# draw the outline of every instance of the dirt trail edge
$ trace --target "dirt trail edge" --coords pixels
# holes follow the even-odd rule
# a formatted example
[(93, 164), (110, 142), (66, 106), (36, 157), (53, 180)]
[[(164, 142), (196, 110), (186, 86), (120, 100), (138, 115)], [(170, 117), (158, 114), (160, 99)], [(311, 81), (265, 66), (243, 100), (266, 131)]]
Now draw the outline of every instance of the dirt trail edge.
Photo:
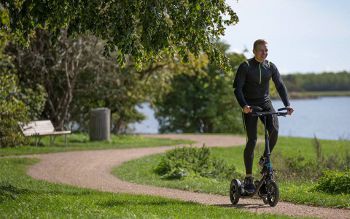
[[(161, 153), (173, 148), (175, 146), (166, 146), (162, 147), (125, 149), (98, 150), (96, 151), (81, 151), (57, 153), (38, 155), (31, 156), (41, 159), (39, 163), (29, 167), (27, 173), (34, 178), (56, 183), (60, 183), (95, 189), (102, 191), (121, 193), (140, 194), (153, 195), (210, 205), (214, 205), (226, 207), (232, 207), (228, 196), (215, 195), (200, 193), (143, 185), (123, 181), (112, 175), (111, 172), (112, 168), (120, 165), (124, 162), (152, 154)], [(286, 202), (279, 202), (277, 206), (273, 208), (263, 204), (262, 200), (258, 199), (241, 199), (236, 208), (244, 209), (256, 213), (265, 213), (280, 214), (292, 216), (304, 216), (326, 218), (350, 218), (350, 210), (330, 208), (316, 207), (294, 204)], [(245, 143), (245, 138), (236, 136), (222, 135), (173, 135), (145, 135), (148, 137), (178, 139), (186, 139), (195, 141), (194, 146), (201, 146), (204, 144), (209, 147), (214, 146), (226, 147), (236, 145), (241, 145)]]

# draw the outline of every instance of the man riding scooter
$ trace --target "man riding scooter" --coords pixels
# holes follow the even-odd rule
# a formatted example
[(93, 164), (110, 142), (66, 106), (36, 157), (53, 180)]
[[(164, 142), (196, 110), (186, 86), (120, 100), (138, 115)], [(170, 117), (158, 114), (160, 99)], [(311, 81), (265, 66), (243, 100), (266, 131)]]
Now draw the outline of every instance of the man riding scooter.
[[(287, 93), (287, 90), (282, 80), (279, 72), (276, 66), (271, 62), (265, 59), (268, 54), (267, 41), (259, 39), (254, 42), (253, 49), (254, 57), (243, 62), (239, 67), (237, 71), (233, 85), (235, 97), (242, 108), (243, 114), (243, 119), (247, 135), (247, 141), (244, 153), (244, 160), (246, 171), (246, 176), (244, 180), (244, 189), (249, 193), (254, 193), (255, 191), (254, 179), (252, 173), (254, 154), (254, 150), (257, 139), (257, 123), (258, 117), (251, 115), (252, 110), (251, 106), (258, 106), (264, 111), (275, 112), (269, 94), (269, 84), (271, 77), (273, 81), (281, 99), (284, 105), (287, 109), (288, 115), (291, 115), (294, 111), (290, 104)], [(276, 115), (269, 115), (266, 119), (266, 126), (269, 135), (270, 151), (272, 151), (278, 139), (278, 119)], [(263, 167), (267, 151), (265, 150), (263, 155), (260, 159), (259, 164)]]

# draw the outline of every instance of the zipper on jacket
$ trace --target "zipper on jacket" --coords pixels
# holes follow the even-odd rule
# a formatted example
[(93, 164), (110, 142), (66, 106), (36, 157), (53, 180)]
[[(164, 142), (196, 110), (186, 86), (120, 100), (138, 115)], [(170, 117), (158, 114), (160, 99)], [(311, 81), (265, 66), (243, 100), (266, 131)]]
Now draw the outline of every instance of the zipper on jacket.
[(259, 84), (261, 84), (261, 63), (259, 63), (259, 71), (260, 75), (259, 80)]

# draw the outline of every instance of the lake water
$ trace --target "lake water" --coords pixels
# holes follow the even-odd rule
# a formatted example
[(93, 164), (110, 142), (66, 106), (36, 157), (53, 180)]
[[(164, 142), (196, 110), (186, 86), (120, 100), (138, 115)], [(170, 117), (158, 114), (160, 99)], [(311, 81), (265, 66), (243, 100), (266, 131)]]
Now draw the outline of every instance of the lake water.
[[(279, 135), (286, 136), (311, 137), (316, 136), (321, 139), (346, 139), (350, 140), (350, 97), (321, 97), (323, 98), (311, 99), (290, 100), (291, 104), (295, 111), (292, 116), (283, 117), (279, 117), (280, 127)], [(136, 133), (158, 133), (158, 128), (159, 126), (157, 121), (154, 117), (154, 113), (148, 104), (144, 104), (142, 108), (137, 109), (146, 115), (147, 119), (141, 123), (132, 124)], [(279, 108), (283, 106), (282, 102), (278, 100), (274, 100), (273, 103), (275, 109)]]
[[(295, 111), (291, 117), (280, 117), (280, 134), (286, 136), (290, 136), (313, 137), (315, 134), (318, 138), (325, 139), (350, 139), (350, 97), (323, 97), (321, 98), (313, 99), (291, 100), (291, 104)], [(273, 105), (277, 108), (283, 105), (280, 101), (273, 101)]]

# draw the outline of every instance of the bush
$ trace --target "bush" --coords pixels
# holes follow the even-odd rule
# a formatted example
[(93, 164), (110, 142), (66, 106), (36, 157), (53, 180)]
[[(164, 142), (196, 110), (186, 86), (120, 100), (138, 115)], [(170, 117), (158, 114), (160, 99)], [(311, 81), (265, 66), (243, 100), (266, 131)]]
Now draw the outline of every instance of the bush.
[(316, 180), (320, 178), (325, 170), (338, 170), (342, 171), (350, 168), (350, 154), (348, 150), (344, 156), (337, 154), (331, 154), (325, 157), (322, 150), (322, 146), (316, 136), (313, 140), (313, 144), (315, 151), (314, 150), (316, 159), (306, 159), (303, 155), (299, 154), (293, 157), (285, 157), (280, 153), (274, 153), (272, 158), (274, 166), (277, 172), (277, 178), (285, 180)]
[(329, 171), (324, 171), (323, 176), (319, 179), (317, 184), (315, 188), (315, 190), (328, 193), (335, 194), (350, 194), (350, 169), (349, 169), (345, 171), (335, 171), (327, 170)]
[(214, 178), (219, 179), (230, 179), (239, 176), (234, 166), (229, 166), (224, 160), (211, 157), (210, 154), (210, 149), (205, 147), (200, 148), (188, 147), (182, 147), (167, 152), (155, 169), (155, 172), (163, 178), (168, 179), (181, 179), (187, 176), (198, 177)]
[(46, 97), (43, 87), (37, 86), (35, 90), (27, 88), (21, 88), (19, 85), (17, 76), (11, 58), (3, 53), (4, 47), (6, 44), (7, 35), (0, 31), (0, 148), (19, 145), (24, 143), (24, 137), (19, 129), (18, 122), (26, 122), (30, 120), (38, 119), (38, 118), (42, 111), (45, 103)]
[(276, 176), (280, 179), (286, 180), (307, 179), (312, 179), (310, 180), (316, 179), (321, 175), (322, 171), (316, 161), (307, 160), (301, 155), (300, 155), (293, 157), (285, 157), (280, 154), (275, 154), (278, 156), (274, 156), (273, 159), (274, 168), (277, 172)]
[(19, 121), (24, 122), (28, 121), (28, 112), (26, 107), (23, 101), (19, 100), (15, 95), (18, 91), (17, 82), (15, 75), (7, 74), (0, 74), (0, 148), (2, 147), (15, 146), (22, 143), (24, 139), (20, 131), (18, 124)]

